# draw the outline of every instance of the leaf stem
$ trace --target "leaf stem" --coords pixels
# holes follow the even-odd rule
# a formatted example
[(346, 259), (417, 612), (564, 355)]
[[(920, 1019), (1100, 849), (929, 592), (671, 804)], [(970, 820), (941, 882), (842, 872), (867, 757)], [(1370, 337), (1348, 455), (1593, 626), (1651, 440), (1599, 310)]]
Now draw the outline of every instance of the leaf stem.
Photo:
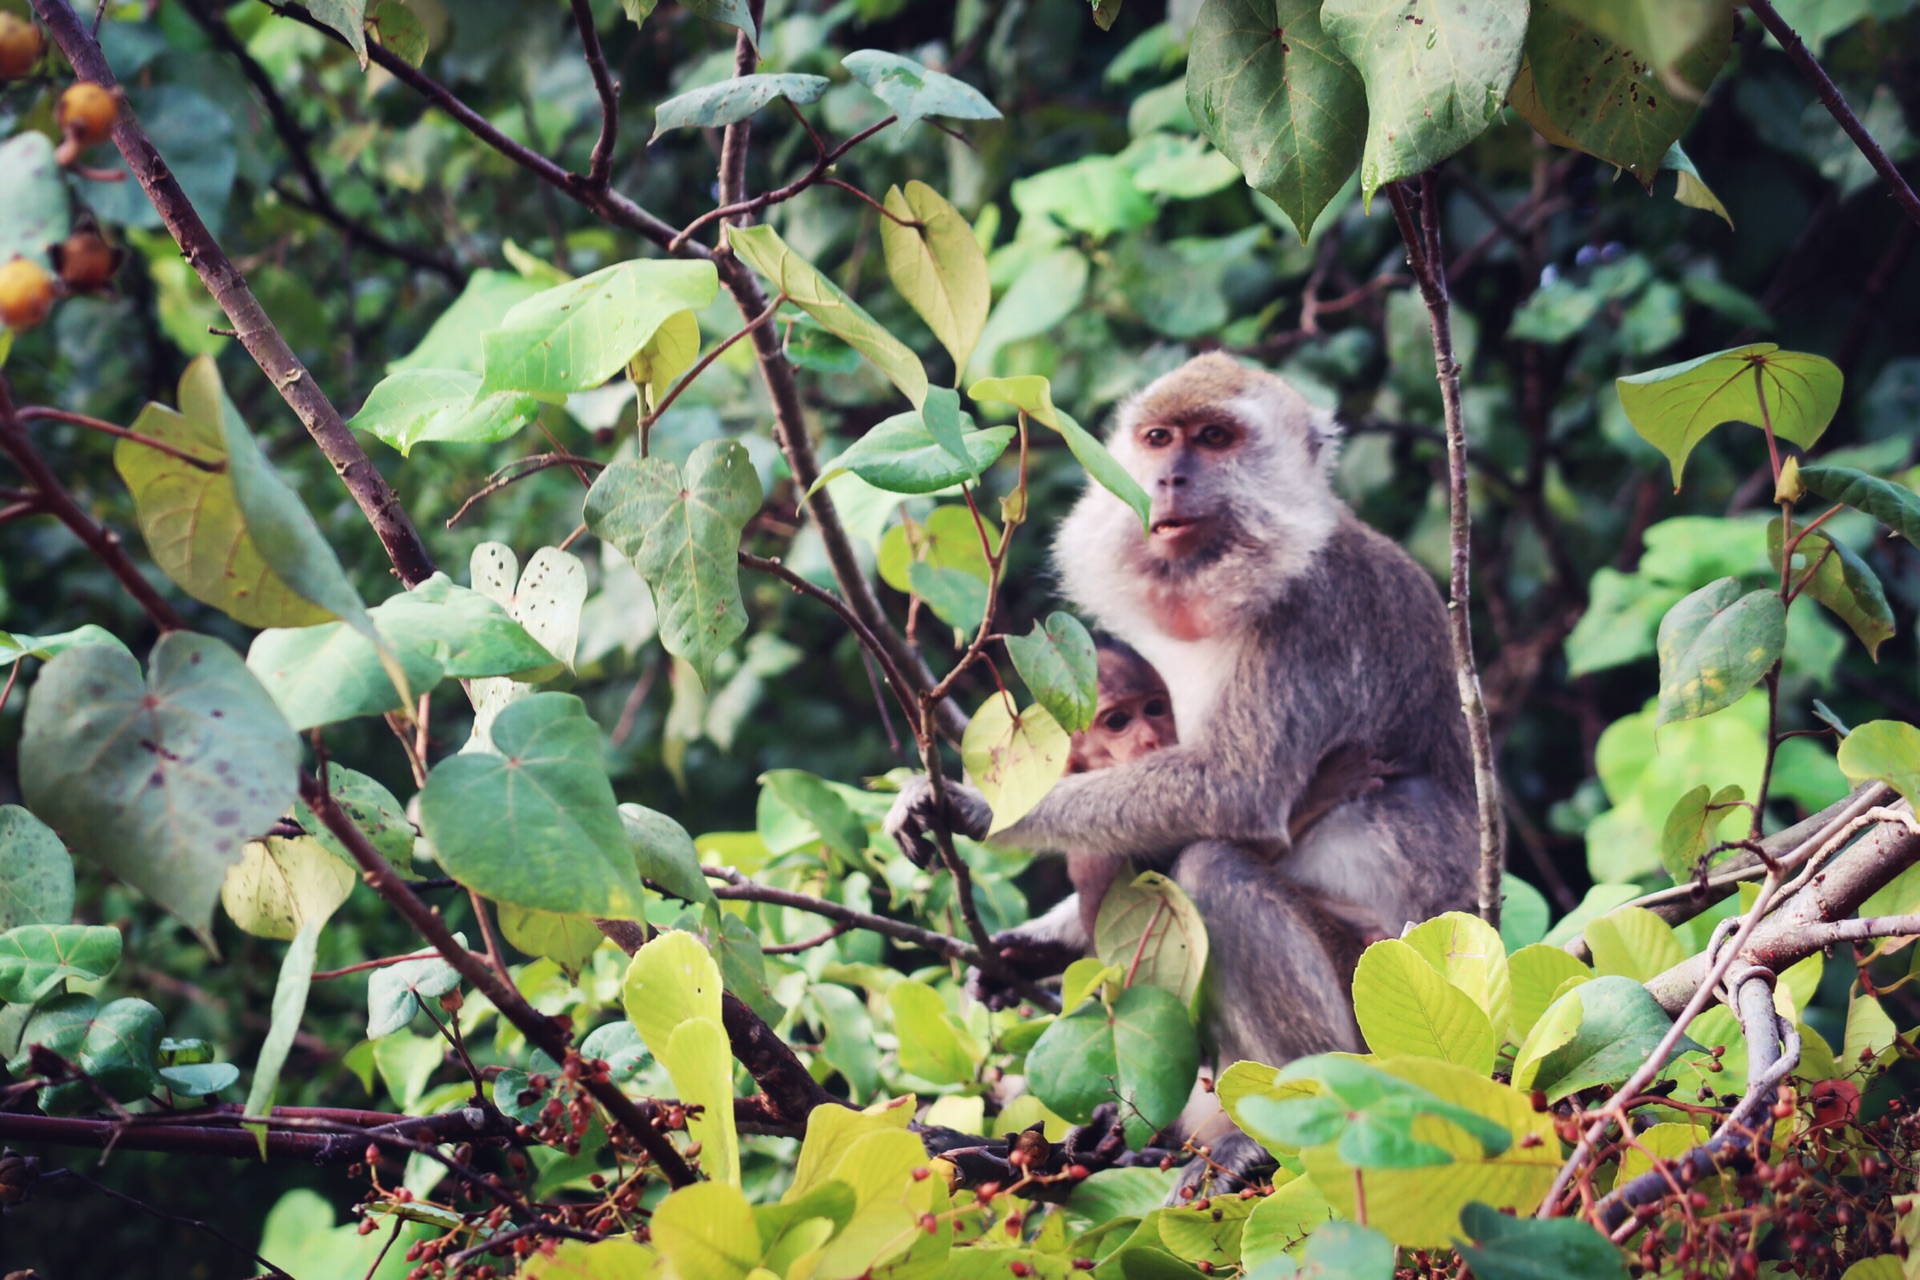
[(126, 439), (209, 473), (224, 473), (227, 469), (227, 461), (204, 459), (159, 439), (84, 414), (43, 406), (29, 405), (19, 410), (17, 417), (24, 422), (39, 420), (63, 422), (103, 434)]

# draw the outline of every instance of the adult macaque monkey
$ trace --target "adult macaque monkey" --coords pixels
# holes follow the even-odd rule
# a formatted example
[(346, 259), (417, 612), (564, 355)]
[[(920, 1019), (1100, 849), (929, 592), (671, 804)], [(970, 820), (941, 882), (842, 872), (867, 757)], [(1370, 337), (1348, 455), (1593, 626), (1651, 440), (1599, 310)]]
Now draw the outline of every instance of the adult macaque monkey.
[[(1161, 377), (1121, 408), (1109, 447), (1152, 499), (1147, 536), (1125, 504), (1091, 484), (1057, 534), (1054, 556), (1067, 594), (1087, 613), (1146, 657), (1167, 681), (1182, 741), (1112, 768), (1066, 775), (1029, 814), (994, 838), (1013, 847), (1166, 858), (1209, 928), (1213, 991), (1204, 1026), (1220, 1065), (1244, 1058), (1269, 1063), (1360, 1045), (1346, 989), (1363, 934), (1316, 905), (1316, 898), (1366, 904), (1387, 930), (1470, 904), (1478, 840), (1468, 737), (1452, 671), (1444, 608), (1431, 578), (1400, 547), (1356, 519), (1330, 489), (1334, 424), (1281, 379), (1212, 353)], [(992, 813), (977, 791), (949, 783), (947, 812), (939, 813), (924, 777), (903, 789), (886, 821), (889, 834), (924, 865), (934, 824), (984, 838)], [(1383, 783), (1328, 813), (1294, 842), (1288, 827), (1323, 759), (1356, 748), (1382, 763)], [(1258, 1149), (1216, 1114), (1188, 1129), (1230, 1171), (1258, 1163)]]

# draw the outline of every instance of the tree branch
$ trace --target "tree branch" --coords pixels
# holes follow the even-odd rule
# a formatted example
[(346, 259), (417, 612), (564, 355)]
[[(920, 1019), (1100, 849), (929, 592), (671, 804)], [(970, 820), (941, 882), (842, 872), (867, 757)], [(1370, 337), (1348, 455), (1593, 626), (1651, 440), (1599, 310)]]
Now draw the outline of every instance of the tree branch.
[(1451, 334), (1450, 304), (1441, 249), (1436, 180), (1430, 171), (1421, 177), (1422, 212), (1417, 222), (1408, 190), (1402, 183), (1389, 184), (1387, 193), (1427, 310), (1444, 413), (1448, 462), (1451, 547), (1448, 616), (1459, 699), (1467, 724), (1473, 763), (1479, 832), (1479, 859), (1476, 892), (1478, 914), (1490, 924), (1498, 925), (1501, 897), (1502, 852), (1497, 779), (1495, 773), (1491, 732), (1472, 647), (1469, 604), (1471, 521), (1468, 481), (1468, 461), (1457, 364)]
[[(263, 1144), (254, 1131), (241, 1127), (237, 1117), (229, 1124), (192, 1123), (190, 1117), (199, 1113), (185, 1113), (179, 1123), (130, 1123), (117, 1119), (56, 1117), (0, 1112), (0, 1139), (99, 1149), (156, 1151), (225, 1157), (258, 1162), (263, 1156)], [(346, 1164), (362, 1160), (369, 1142), (399, 1150), (411, 1150), (415, 1142), (456, 1143), (507, 1135), (491, 1133), (485, 1123), (475, 1124), (469, 1107), (426, 1117), (387, 1117), (395, 1123), (377, 1129), (347, 1125), (329, 1131), (292, 1131), (274, 1127), (270, 1119), (264, 1138), (264, 1158), (297, 1160), (317, 1165)]]
[[(434, 573), (434, 562), (399, 501), (314, 378), (295, 355), (249, 289), (241, 273), (217, 243), (131, 111), (123, 106), (113, 128), (113, 139), (189, 263), (232, 322), (236, 335), (327, 457), (382, 542), (402, 581), (411, 588)], [(96, 40), (66, 0), (33, 0), (33, 7), (81, 78), (113, 90), (119, 86)]]
[(600, 132), (590, 157), (586, 183), (591, 190), (604, 191), (609, 187), (612, 158), (617, 139), (619, 122), (618, 88), (611, 75), (599, 38), (593, 14), (587, 0), (571, 0), (571, 10), (582, 41), (584, 55), (600, 103), (602, 119)]

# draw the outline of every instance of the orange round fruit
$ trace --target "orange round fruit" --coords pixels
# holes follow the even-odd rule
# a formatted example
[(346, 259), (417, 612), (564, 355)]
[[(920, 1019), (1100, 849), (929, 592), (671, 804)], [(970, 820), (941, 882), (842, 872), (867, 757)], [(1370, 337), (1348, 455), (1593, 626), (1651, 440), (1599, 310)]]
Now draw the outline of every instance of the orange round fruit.
[(56, 301), (53, 277), (37, 264), (25, 258), (16, 258), (0, 266), (0, 324), (17, 331), (34, 327), (46, 319)]
[(80, 230), (70, 235), (57, 249), (55, 259), (61, 279), (70, 290), (77, 292), (95, 292), (107, 286), (117, 270), (120, 255), (96, 231)]
[(11, 12), (0, 12), (0, 80), (15, 79), (29, 75), (45, 53), (46, 44), (44, 35), (34, 23)]
[(66, 89), (60, 97), (56, 110), (56, 121), (68, 139), (81, 148), (91, 147), (107, 139), (118, 114), (118, 99), (109, 89), (91, 82), (79, 82)]

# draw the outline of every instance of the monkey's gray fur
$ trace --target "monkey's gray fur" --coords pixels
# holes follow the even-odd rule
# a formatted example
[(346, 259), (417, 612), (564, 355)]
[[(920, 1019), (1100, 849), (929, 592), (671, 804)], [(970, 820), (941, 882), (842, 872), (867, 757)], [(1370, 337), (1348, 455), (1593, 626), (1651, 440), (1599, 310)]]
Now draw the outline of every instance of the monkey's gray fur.
[[(1220, 1067), (1242, 1058), (1274, 1064), (1319, 1051), (1360, 1048), (1347, 990), (1369, 917), (1385, 935), (1449, 909), (1471, 909), (1477, 847), (1475, 795), (1467, 733), (1452, 669), (1444, 606), (1430, 576), (1399, 547), (1352, 516), (1328, 485), (1336, 438), (1331, 422), (1281, 379), (1210, 354), (1164, 376), (1121, 408), (1109, 447), (1152, 498), (1151, 534), (1143, 538), (1136, 514), (1102, 488), (1091, 485), (1059, 530), (1054, 554), (1066, 593), (1092, 618), (1140, 651), (1161, 673), (1172, 695), (1181, 743), (1118, 767), (1067, 776), (995, 841), (1013, 846), (1160, 859), (1200, 909), (1210, 934), (1211, 998), (1204, 1025)], [(1325, 756), (1357, 748), (1383, 763), (1384, 782), (1329, 813), (1291, 845), (1288, 818)], [(926, 829), (938, 820), (923, 778), (901, 793), (886, 826), (905, 850), (924, 858)], [(1213, 1161), (1232, 1169), (1253, 1163), (1259, 1152), (1218, 1115), (1190, 1117), (1189, 1132), (1213, 1145)], [(949, 785), (951, 827), (983, 837), (991, 815), (977, 791)], [(1334, 916), (1316, 903), (1329, 899), (1354, 906)]]

